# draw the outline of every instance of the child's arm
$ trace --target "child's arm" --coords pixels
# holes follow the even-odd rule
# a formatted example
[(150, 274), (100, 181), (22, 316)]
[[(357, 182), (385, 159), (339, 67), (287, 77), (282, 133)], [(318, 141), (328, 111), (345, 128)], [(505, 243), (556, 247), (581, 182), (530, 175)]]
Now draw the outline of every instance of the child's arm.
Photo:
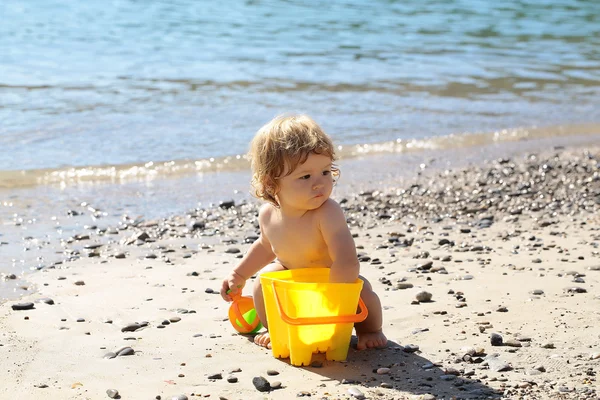
[(223, 281), (220, 293), (223, 298), (227, 301), (231, 301), (231, 296), (227, 293), (230, 289), (233, 294), (244, 287), (246, 280), (255, 274), (261, 269), (275, 259), (275, 255), (268, 239), (263, 230), (263, 226), (268, 223), (269, 211), (269, 205), (263, 205), (259, 211), (259, 223), (261, 231), (260, 236), (251, 246), (240, 262)]
[(342, 210), (338, 203), (329, 198), (319, 209), (319, 219), (322, 235), (328, 248), (329, 255), (333, 262), (331, 266), (330, 281), (338, 283), (354, 283), (358, 278), (360, 266), (357, 257), (355, 243), (349, 230)]

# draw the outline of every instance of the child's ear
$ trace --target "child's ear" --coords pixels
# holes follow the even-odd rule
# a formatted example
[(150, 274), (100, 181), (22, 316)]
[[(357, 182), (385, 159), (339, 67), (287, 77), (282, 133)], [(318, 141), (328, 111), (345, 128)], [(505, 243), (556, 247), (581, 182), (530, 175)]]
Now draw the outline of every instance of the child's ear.
[(278, 187), (273, 178), (269, 177), (265, 177), (263, 183), (265, 190), (269, 195), (274, 196), (276, 195), (278, 191)]

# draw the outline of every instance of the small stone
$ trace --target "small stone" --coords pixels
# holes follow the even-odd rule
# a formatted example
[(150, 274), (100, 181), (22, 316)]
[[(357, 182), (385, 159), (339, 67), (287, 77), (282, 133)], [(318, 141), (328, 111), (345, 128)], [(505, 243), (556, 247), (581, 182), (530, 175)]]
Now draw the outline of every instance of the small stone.
[(431, 394), (425, 394), (421, 395), (413, 395), (411, 398), (411, 400), (435, 400), (437, 397), (435, 395)]
[(11, 306), (13, 311), (14, 310), (16, 311), (19, 310), (30, 310), (35, 308), (34, 305), (35, 304), (31, 302), (27, 302), (25, 303), (20, 303), (14, 304)]
[(408, 344), (403, 347), (403, 351), (409, 353), (413, 353), (419, 350), (419, 346), (417, 345), (412, 344)]
[(390, 368), (381, 367), (383, 368), (378, 368), (376, 371), (377, 374), (382, 375), (389, 374), (390, 372)]
[(133, 332), (142, 327), (140, 324), (136, 323), (131, 323), (122, 328), (121, 327), (121, 332)]
[(503, 361), (496, 357), (492, 356), (485, 357), (485, 361), (487, 361), (489, 369), (495, 372), (497, 372), (508, 371), (512, 369), (509, 364), (504, 361)]
[(358, 399), (364, 399), (365, 397), (363, 393), (357, 388), (356, 387), (352, 387), (348, 389), (348, 393), (352, 396)]
[(118, 390), (114, 389), (108, 389), (106, 392), (108, 396), (108, 397), (113, 398), (118, 398), (119, 395)]
[(587, 293), (587, 291), (585, 288), (577, 287), (570, 287), (563, 289), (568, 293)]
[(219, 380), (223, 379), (222, 374), (220, 373), (216, 373), (211, 375), (210, 376), (209, 374), (208, 379), (213, 380)]
[(281, 388), (282, 383), (280, 381), (276, 381), (271, 383), (271, 390), (273, 390)]
[(186, 395), (182, 394), (175, 396), (170, 399), (172, 400), (188, 400), (188, 397)]
[(503, 344), (503, 340), (502, 336), (496, 333), (491, 333), (490, 340), (492, 346), (500, 346)]
[(236, 383), (238, 382), (238, 378), (235, 376), (230, 375), (230, 376), (227, 377), (227, 381), (230, 383)]
[(133, 349), (130, 347), (125, 347), (116, 352), (117, 356), (125, 356), (134, 355), (135, 353), (134, 349)]
[(268, 392), (272, 389), (271, 388), (270, 384), (264, 377), (260, 376), (259, 377), (255, 377), (251, 380), (256, 389), (261, 392)]
[(414, 285), (411, 283), (403, 282), (399, 282), (396, 284), (396, 288), (400, 290), (409, 289), (409, 288), (413, 288)]
[(427, 302), (431, 301), (432, 297), (432, 294), (426, 291), (422, 291), (418, 293), (417, 292), (416, 299), (417, 301), (422, 302)]
[(503, 345), (511, 347), (516, 347), (514, 348), (522, 347), (522, 343), (515, 339), (508, 339), (504, 341)]
[(267, 371), (267, 375), (270, 376), (274, 376), (279, 375), (279, 372), (275, 370), (270, 369), (268, 370)]
[(532, 295), (543, 295), (544, 293), (544, 291), (540, 289), (536, 289), (531, 292)]
[(85, 282), (80, 280), (75, 282), (74, 281), (74, 285), (81, 286), (85, 285)]
[(541, 345), (541, 347), (545, 349), (554, 349), (555, 347), (554, 343), (548, 342)]
[(590, 360), (593, 360), (600, 359), (600, 352), (596, 353), (592, 353), (590, 356)]

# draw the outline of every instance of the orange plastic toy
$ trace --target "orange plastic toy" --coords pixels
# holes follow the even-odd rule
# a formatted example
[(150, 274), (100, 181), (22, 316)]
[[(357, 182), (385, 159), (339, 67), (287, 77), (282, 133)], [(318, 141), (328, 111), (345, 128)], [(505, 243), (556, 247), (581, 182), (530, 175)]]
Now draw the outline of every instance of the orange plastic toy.
[(243, 334), (250, 334), (258, 332), (263, 326), (259, 319), (255, 309), (252, 297), (248, 296), (243, 296), (239, 293), (231, 295), (233, 301), (230, 306), (228, 314), (229, 319), (234, 329)]

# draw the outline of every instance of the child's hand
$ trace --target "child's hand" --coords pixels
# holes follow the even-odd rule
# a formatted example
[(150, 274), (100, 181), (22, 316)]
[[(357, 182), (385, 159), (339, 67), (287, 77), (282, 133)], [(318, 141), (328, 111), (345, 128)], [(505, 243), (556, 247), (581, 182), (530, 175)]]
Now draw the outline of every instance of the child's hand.
[(246, 279), (234, 271), (227, 277), (223, 281), (222, 286), (220, 292), (221, 295), (224, 300), (229, 302), (233, 300), (228, 291), (231, 291), (231, 294), (236, 294), (239, 290), (240, 294), (245, 285)]

